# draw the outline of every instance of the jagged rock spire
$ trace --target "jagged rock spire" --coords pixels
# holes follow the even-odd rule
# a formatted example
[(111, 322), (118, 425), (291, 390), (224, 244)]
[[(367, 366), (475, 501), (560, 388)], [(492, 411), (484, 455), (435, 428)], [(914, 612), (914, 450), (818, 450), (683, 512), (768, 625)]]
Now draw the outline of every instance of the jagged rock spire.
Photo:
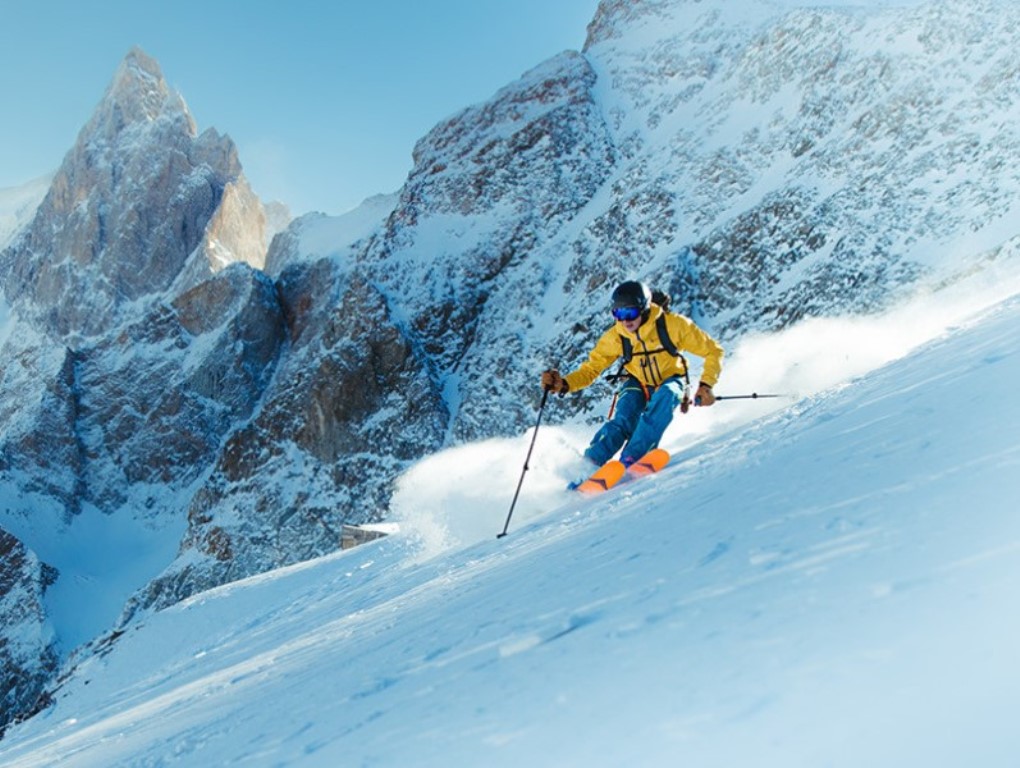
[[(167, 86), (156, 60), (134, 47), (119, 66), (105, 94), (54, 178), (50, 191), (20, 239), (0, 257), (0, 275), (8, 299), (25, 315), (73, 346), (75, 337), (100, 334), (123, 322), (123, 309), (138, 300), (173, 289), (174, 294), (187, 290), (232, 261), (243, 260), (260, 267), (264, 259), (265, 216), (261, 204), (247, 186), (233, 141), (210, 128), (200, 135), (182, 97)], [(243, 217), (246, 225), (225, 228), (221, 222)]]
[(180, 94), (170, 90), (165, 81), (159, 63), (139, 48), (134, 46), (123, 59), (94, 114), (83, 130), (82, 135), (94, 137), (105, 133), (107, 138), (111, 138), (126, 127), (133, 124), (142, 124), (156, 120), (163, 114), (177, 114), (186, 119), (193, 137), (196, 133), (195, 125)]

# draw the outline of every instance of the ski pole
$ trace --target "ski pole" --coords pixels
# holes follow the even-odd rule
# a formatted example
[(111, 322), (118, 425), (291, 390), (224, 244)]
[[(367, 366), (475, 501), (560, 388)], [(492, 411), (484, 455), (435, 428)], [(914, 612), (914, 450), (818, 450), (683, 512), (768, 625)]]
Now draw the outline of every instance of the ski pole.
[(747, 395), (727, 395), (716, 396), (715, 400), (753, 399), (774, 398), (788, 398), (793, 397), (793, 395), (781, 394), (766, 394), (752, 393)]
[(523, 470), (514, 495), (506, 520), (502, 533), (497, 535), (497, 539), (506, 536), (510, 522), (524, 479), (525, 475), (529, 468), (529, 463), (536, 440), (543, 413), (549, 394), (550, 389), (545, 389), (538, 412), (538, 415), (533, 435), (525, 460)]
[[(744, 395), (716, 395), (715, 401), (743, 399), (785, 398), (791, 398), (795, 395), (783, 394), (766, 394), (752, 393)], [(701, 397), (696, 397), (693, 403), (697, 406), (701, 406)]]

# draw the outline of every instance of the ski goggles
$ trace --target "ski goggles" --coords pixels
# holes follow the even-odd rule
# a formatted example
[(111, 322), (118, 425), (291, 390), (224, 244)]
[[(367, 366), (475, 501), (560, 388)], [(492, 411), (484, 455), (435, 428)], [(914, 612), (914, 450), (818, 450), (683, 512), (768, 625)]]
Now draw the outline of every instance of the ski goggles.
[(640, 317), (642, 313), (641, 309), (637, 307), (617, 307), (612, 310), (612, 314), (615, 319), (626, 322), (628, 321), (632, 321)]

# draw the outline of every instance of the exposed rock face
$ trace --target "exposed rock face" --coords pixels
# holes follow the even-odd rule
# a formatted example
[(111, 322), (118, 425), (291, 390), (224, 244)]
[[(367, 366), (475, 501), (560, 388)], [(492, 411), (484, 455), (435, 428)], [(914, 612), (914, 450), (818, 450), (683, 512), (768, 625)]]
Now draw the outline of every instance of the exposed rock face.
[[(0, 366), (0, 422), (3, 426), (0, 442), (0, 480), (9, 479), (25, 493), (38, 493), (53, 500), (55, 505), (63, 510), (65, 520), (79, 511), (82, 497), (84, 456), (75, 427), (79, 400), (75, 388), (75, 355), (68, 349), (47, 344), (35, 334), (24, 332), (19, 326), (3, 347), (3, 362)], [(9, 512), (15, 503), (10, 497), (3, 500)]]
[(76, 354), (78, 404), (77, 426), (86, 460), (84, 475), (84, 498), (103, 511), (113, 512), (124, 507), (169, 513), (162, 498), (168, 488), (181, 489), (206, 472), (220, 450), (222, 440), (237, 424), (251, 416), (270, 378), (286, 334), (274, 284), (263, 275), (239, 263), (174, 299), (170, 306), (160, 306), (140, 320)]
[(534, 308), (541, 305), (550, 287), (548, 248), (559, 249), (550, 243), (586, 208), (611, 174), (617, 156), (593, 90), (597, 78), (585, 57), (569, 51), (532, 70), (487, 103), (462, 112), (436, 127), (415, 148), (415, 165), (382, 234), (366, 247), (365, 269), (407, 319), (405, 329), (429, 358), (431, 371), (438, 381), (458, 384), (448, 390), (454, 439), (469, 439), (501, 432), (532, 404), (521, 397), (522, 366), (526, 365)]
[(28, 712), (42, 704), (40, 700), (45, 686), (56, 667), (57, 659), (52, 647), (52, 631), (47, 623), (42, 604), (43, 592), (56, 576), (52, 569), (44, 565), (11, 534), (0, 528), (0, 627), (4, 628), (0, 636), (0, 736), (17, 714)]
[(329, 259), (286, 269), (278, 285), (289, 337), (288, 353), (254, 418), (227, 438), (211, 475), (191, 500), (181, 560), (140, 595), (133, 608), (166, 605), (208, 587), (339, 549), (341, 523), (377, 521), (384, 515), (394, 479), (411, 461), (440, 447), (444, 436), (445, 414), (442, 401), (422, 359), (393, 321), (381, 294), (356, 271), (346, 271)]
[(0, 398), (0, 417), (6, 426), (0, 446), (0, 480), (5, 476), (25, 492), (45, 494), (61, 504), (68, 523), (85, 503), (111, 514), (121, 511), (132, 517), (174, 513), (177, 500), (167, 492), (181, 490), (207, 470), (217, 454), (224, 436), (253, 412), (270, 377), (286, 334), (274, 284), (261, 273), (242, 265), (236, 265), (176, 298), (170, 305), (154, 305), (151, 312), (75, 350), (50, 345), (37, 335), (15, 336), (5, 347), (6, 364), (0, 370), (4, 397)]

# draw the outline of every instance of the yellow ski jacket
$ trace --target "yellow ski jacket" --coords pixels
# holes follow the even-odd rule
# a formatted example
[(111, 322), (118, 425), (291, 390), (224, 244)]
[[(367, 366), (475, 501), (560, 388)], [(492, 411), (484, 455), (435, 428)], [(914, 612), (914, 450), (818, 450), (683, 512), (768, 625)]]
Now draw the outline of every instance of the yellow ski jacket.
[(629, 333), (621, 322), (617, 322), (602, 335), (584, 363), (564, 377), (570, 391), (577, 391), (590, 385), (607, 369), (624, 355), (622, 337), (629, 337), (632, 348), (632, 358), (624, 369), (646, 387), (656, 387), (669, 377), (686, 374), (683, 358), (673, 356), (662, 346), (656, 326), (659, 316), (665, 314), (668, 335), (678, 350), (690, 352), (704, 359), (701, 381), (711, 386), (715, 385), (721, 372), (721, 364), (724, 352), (721, 346), (690, 319), (682, 315), (663, 311), (658, 305), (652, 304), (648, 319), (633, 333)]

